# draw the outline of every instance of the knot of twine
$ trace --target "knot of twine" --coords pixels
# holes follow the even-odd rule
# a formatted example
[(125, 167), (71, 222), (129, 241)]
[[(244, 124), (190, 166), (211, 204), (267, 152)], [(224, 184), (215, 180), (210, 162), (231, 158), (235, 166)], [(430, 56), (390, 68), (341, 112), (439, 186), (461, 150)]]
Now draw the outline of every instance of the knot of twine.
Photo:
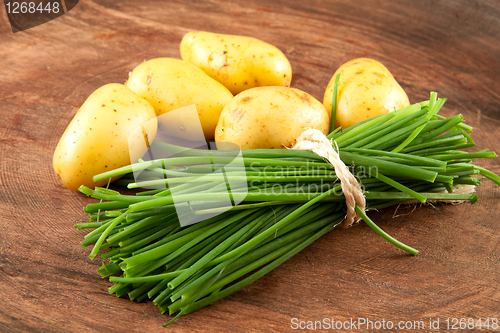
[(347, 213), (344, 221), (342, 226), (349, 227), (356, 221), (357, 222), (360, 218), (356, 212), (355, 208), (356, 204), (361, 210), (365, 211), (366, 202), (361, 188), (357, 180), (340, 158), (338, 153), (333, 148), (332, 143), (321, 131), (314, 129), (306, 129), (297, 140), (297, 142), (292, 149), (301, 150), (309, 150), (326, 159), (334, 167), (337, 177), (340, 181), (342, 191), (345, 197), (347, 208)]

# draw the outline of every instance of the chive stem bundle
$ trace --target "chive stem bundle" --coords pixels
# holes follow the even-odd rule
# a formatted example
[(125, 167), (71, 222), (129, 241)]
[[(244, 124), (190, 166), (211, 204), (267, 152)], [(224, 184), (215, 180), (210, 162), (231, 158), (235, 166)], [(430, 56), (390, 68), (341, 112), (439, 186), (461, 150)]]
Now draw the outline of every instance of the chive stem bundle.
[[(97, 270), (115, 284), (108, 291), (119, 296), (127, 294), (134, 300), (152, 299), (162, 313), (177, 314), (171, 322), (181, 315), (190, 313), (237, 291), (269, 272), (336, 227), (344, 220), (346, 206), (344, 195), (333, 167), (311, 151), (254, 149), (241, 151), (240, 157), (229, 151), (190, 149), (154, 141), (152, 147), (174, 156), (169, 158), (141, 162), (94, 176), (95, 181), (131, 173), (140, 173), (143, 177), (123, 177), (120, 183), (132, 188), (148, 185), (150, 189), (133, 195), (124, 195), (109, 189), (80, 187), (80, 192), (102, 201), (87, 205), (85, 211), (89, 216), (89, 222), (75, 225), (76, 229), (93, 229), (82, 242), (82, 246), (94, 245), (89, 257), (98, 255), (110, 261)], [(430, 99), (363, 122), (344, 130), (332, 128), (329, 137), (338, 146), (340, 158), (358, 180), (364, 192), (368, 210), (375, 210), (413, 200), (424, 203), (430, 200), (468, 201), (472, 204), (479, 200), (474, 193), (453, 193), (459, 187), (480, 185), (479, 174), (500, 185), (500, 176), (473, 163), (472, 159), (497, 157), (492, 151), (466, 152), (461, 150), (475, 145), (470, 135), (472, 128), (464, 123), (461, 114), (447, 118), (437, 115), (445, 101), (432, 92)], [(413, 255), (419, 254), (417, 250), (393, 238), (376, 225), (363, 210), (356, 206), (356, 212), (374, 231), (399, 248)], [(208, 175), (215, 170), (224, 170), (225, 183), (217, 182), (217, 175)], [(201, 222), (181, 227), (180, 222), (184, 220)], [(224, 165), (235, 161), (240, 162), (241, 168)], [(186, 212), (179, 214), (178, 205), (184, 205)]]

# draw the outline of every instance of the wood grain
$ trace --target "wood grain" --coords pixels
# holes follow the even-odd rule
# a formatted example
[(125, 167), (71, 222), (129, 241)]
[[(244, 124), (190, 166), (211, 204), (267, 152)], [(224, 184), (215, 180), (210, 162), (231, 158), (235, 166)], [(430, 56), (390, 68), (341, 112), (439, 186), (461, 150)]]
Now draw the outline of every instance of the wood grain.
[[(109, 283), (101, 279), (95, 269), (101, 264), (88, 258), (89, 249), (82, 249), (79, 243), (86, 232), (73, 229), (73, 224), (86, 219), (82, 209), (91, 199), (65, 189), (58, 182), (52, 170), (52, 153), (62, 132), (87, 96), (100, 86), (112, 82), (124, 83), (129, 71), (144, 60), (161, 56), (180, 57), (178, 45), (185, 32), (195, 30), (250, 35), (276, 45), (287, 55), (293, 67), (292, 86), (306, 91), (321, 100), (326, 86), (336, 68), (351, 58), (364, 56), (377, 59), (385, 64), (407, 92), (412, 102), (426, 99), (431, 90), (449, 99), (441, 113), (448, 116), (462, 112), (468, 124), (475, 126), (474, 138), (478, 147), (500, 151), (500, 8), (497, 1), (346, 1), (235, 0), (185, 1), (81, 0), (77, 6), (63, 17), (24, 32), (12, 34), (4, 10), (0, 15), (0, 231), (0, 332), (252, 332), (291, 332), (291, 319), (308, 320), (366, 318), (373, 320), (424, 320), (427, 325), (429, 318), (476, 318), (499, 317), (500, 301), (499, 273), (500, 265), (500, 189), (486, 179), (478, 190), (479, 202), (475, 204), (423, 206), (411, 213), (409, 208), (387, 209), (370, 215), (387, 232), (421, 251), (418, 257), (408, 256), (386, 243), (365, 225), (331, 232), (271, 273), (239, 292), (195, 313), (181, 318), (167, 330), (160, 326), (170, 318), (160, 314), (152, 302), (136, 303), (107, 294)], [(479, 161), (481, 165), (500, 174), (500, 162), (496, 159)]]

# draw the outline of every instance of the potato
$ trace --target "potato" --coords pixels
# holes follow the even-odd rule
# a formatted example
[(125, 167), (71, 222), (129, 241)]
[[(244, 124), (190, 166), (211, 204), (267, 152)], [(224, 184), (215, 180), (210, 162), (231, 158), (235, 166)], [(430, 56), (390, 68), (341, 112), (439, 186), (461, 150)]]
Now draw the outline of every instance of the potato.
[[(136, 67), (131, 73), (126, 83), (127, 87), (146, 100), (152, 105), (158, 116), (179, 108), (195, 104), (206, 140), (213, 140), (216, 126), (222, 109), (233, 97), (230, 91), (221, 84), (207, 75), (201, 70), (192, 64), (178, 59), (168, 58), (158, 58), (144, 62)], [(171, 133), (188, 140), (192, 137), (192, 132), (198, 128), (199, 124), (193, 128), (194, 123), (190, 121), (176, 123), (176, 128), (169, 122), (163, 122), (160, 116), (159, 121), (160, 130)]]
[(327, 134), (329, 130), (330, 116), (321, 103), (313, 97), (302, 91), (294, 88), (280, 87), (257, 87), (245, 91), (237, 95), (224, 107), (216, 129), (215, 136), (216, 142), (230, 142), (236, 144), (242, 149), (271, 148), (279, 148), (292, 147), (296, 140), (306, 128), (315, 128)]
[(410, 105), (407, 95), (386, 67), (376, 60), (365, 58), (360, 58), (349, 61), (338, 68), (328, 85), (324, 95), (324, 99), (323, 103), (326, 109), (331, 112), (333, 92), (333, 86), (337, 73), (342, 73), (338, 85), (337, 105), (335, 126), (338, 127), (346, 128), (364, 120)]
[[(146, 138), (149, 142), (153, 142), (157, 129), (156, 115), (152, 106), (122, 84), (107, 84), (92, 93), (78, 111), (61, 137), (54, 153), (53, 160), (53, 166), (56, 174), (64, 186), (72, 190), (77, 190), (80, 185), (85, 185), (92, 188), (107, 184), (108, 180), (93, 183), (92, 177), (103, 172), (112, 170), (130, 164), (144, 155), (147, 149)], [(135, 138), (129, 148), (129, 137), (133, 132)]]
[(180, 50), (182, 59), (197, 66), (210, 76), (224, 85), (235, 95), (247, 89), (262, 86), (282, 86), (289, 87), (292, 79), (292, 72), (290, 64), (285, 55), (277, 48), (260, 40), (250, 37), (202, 32), (189, 32), (183, 38), (180, 45)]

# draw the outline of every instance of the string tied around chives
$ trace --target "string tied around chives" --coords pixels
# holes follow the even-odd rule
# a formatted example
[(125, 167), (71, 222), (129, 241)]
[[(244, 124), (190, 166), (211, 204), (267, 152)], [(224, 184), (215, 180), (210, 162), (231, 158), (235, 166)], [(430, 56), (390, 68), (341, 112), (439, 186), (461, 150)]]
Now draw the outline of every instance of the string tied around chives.
[(340, 158), (339, 154), (334, 149), (331, 141), (320, 131), (316, 129), (308, 128), (300, 135), (292, 149), (301, 150), (308, 150), (314, 152), (319, 156), (326, 159), (334, 168), (341, 185), (342, 191), (345, 197), (347, 208), (346, 216), (342, 224), (344, 227), (348, 227), (361, 219), (355, 209), (357, 205), (364, 213), (366, 205), (366, 200), (360, 185), (357, 180)]

